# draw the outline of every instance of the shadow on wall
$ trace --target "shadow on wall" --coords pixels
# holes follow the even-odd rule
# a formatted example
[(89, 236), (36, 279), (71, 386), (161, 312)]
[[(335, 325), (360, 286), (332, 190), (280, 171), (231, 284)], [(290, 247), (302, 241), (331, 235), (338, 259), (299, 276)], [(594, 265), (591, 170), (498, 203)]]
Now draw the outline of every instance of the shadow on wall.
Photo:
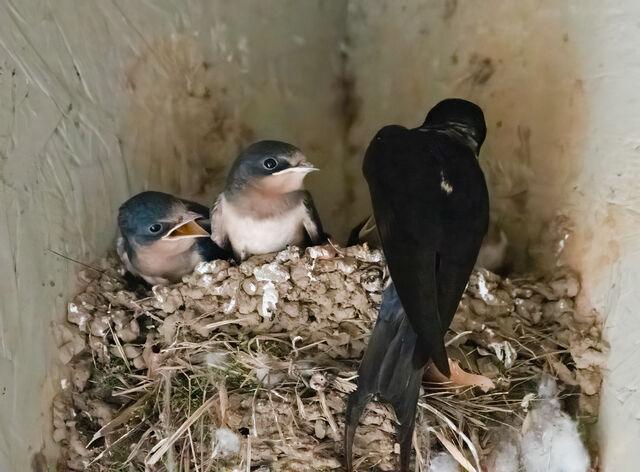
[[(481, 154), (481, 162), (488, 179), (492, 201), (493, 217), (508, 233), (516, 269), (525, 269), (538, 259), (529, 257), (531, 242), (538, 240), (545, 224), (568, 207), (578, 174), (581, 148), (587, 117), (586, 101), (580, 74), (578, 53), (567, 30), (569, 7), (552, 2), (527, 1), (519, 2), (489, 1), (464, 3), (453, 0), (421, 2), (409, 1), (375, 5), (361, 0), (353, 0), (349, 12), (349, 41), (353, 54), (349, 66), (356, 79), (355, 92), (361, 100), (362, 107), (350, 134), (353, 165), (358, 165), (368, 141), (379, 127), (394, 122), (413, 127), (421, 123), (428, 109), (441, 99), (452, 96), (469, 99), (484, 107), (489, 136)], [(360, 189), (359, 198), (367, 204), (365, 189)], [(539, 259), (539, 266), (547, 265), (549, 260)], [(547, 250), (536, 253), (552, 253)]]

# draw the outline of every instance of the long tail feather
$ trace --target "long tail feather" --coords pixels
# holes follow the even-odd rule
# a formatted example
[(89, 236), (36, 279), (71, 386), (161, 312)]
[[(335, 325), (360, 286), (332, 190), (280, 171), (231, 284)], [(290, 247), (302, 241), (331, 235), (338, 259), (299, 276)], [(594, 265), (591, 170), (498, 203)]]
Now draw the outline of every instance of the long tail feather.
[(346, 413), (345, 442), (346, 470), (352, 472), (352, 450), (355, 434), (359, 420), (368, 402), (375, 398), (391, 403), (399, 423), (397, 439), (401, 447), (401, 472), (409, 471), (411, 444), (415, 422), (415, 415), (419, 391), (424, 367), (414, 367), (413, 360), (417, 337), (411, 326), (396, 292), (392, 283), (384, 292), (380, 312), (365, 354), (359, 369), (358, 388), (349, 398)]

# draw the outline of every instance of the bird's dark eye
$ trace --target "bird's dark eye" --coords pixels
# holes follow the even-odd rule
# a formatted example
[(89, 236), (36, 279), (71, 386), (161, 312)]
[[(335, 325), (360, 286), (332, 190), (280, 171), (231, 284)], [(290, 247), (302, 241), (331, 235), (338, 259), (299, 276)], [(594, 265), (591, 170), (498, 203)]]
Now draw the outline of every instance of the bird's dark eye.
[(155, 223), (157, 224), (154, 224), (149, 227), (149, 231), (152, 233), (158, 233), (162, 228), (162, 226), (163, 225)]
[(276, 167), (277, 166), (277, 162), (275, 159), (271, 158), (266, 158), (263, 163), (264, 167), (268, 169), (272, 169)]

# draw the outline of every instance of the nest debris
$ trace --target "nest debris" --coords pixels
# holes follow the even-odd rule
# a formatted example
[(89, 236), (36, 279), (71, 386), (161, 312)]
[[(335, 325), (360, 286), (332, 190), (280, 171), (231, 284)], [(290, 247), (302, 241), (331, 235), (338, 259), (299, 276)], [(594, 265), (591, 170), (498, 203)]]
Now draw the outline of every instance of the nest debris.
[[(65, 470), (114, 471), (166, 471), (333, 470), (342, 468), (343, 414), (348, 393), (355, 389), (356, 372), (377, 315), (385, 274), (382, 253), (363, 246), (341, 248), (330, 245), (302, 250), (293, 247), (276, 254), (255, 256), (237, 266), (221, 260), (201, 264), (181, 283), (166, 287), (132, 287), (123, 279), (124, 270), (114, 256), (100, 261), (99, 270), (86, 270), (79, 275), (83, 290), (68, 304), (68, 323), (56, 327), (60, 358), (70, 369), (54, 402), (54, 438), (63, 445)], [(574, 300), (579, 290), (578, 276), (563, 266), (550, 280), (526, 276), (506, 279), (485, 270), (474, 271), (448, 336), (449, 352), (466, 369), (489, 376), (498, 387), (493, 392), (457, 391), (444, 385), (424, 385), (416, 426), (416, 464), (424, 471), (432, 450), (444, 447), (469, 468), (479, 470), (501, 428), (519, 429), (529, 406), (536, 401), (536, 386), (543, 372), (556, 376), (567, 408), (585, 424), (596, 415), (604, 354), (599, 328), (593, 319), (577, 316)], [(392, 470), (395, 463), (394, 415), (385, 405), (371, 403), (362, 420), (354, 443), (357, 470)]]

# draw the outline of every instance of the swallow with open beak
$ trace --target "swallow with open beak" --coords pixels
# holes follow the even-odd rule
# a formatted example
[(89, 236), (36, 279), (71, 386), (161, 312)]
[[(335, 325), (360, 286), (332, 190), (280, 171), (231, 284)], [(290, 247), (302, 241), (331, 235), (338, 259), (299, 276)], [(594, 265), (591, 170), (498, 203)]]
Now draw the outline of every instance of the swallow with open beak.
[(384, 292), (379, 315), (360, 367), (357, 390), (349, 397), (346, 416), (345, 447), (347, 470), (352, 471), (352, 445), (359, 418), (368, 402), (374, 398), (391, 403), (399, 422), (397, 438), (400, 445), (400, 471), (409, 471), (412, 435), (421, 380), (426, 367), (458, 385), (470, 382), (483, 388), (492, 388), (491, 382), (475, 383), (478, 376), (466, 375), (447, 357), (444, 336), (453, 318), (474, 265), (489, 223), (489, 201), (484, 176), (477, 159), (486, 131), (483, 112), (477, 105), (461, 99), (447, 99), (430, 110), (423, 125), (412, 130), (399, 126), (386, 126), (379, 131), (369, 145), (363, 163), (363, 173), (369, 187), (375, 223), (365, 221), (354, 236), (360, 238), (375, 228), (387, 262), (392, 283)]
[(199, 262), (228, 257), (227, 253), (210, 239), (209, 210), (206, 206), (159, 192), (148, 191), (139, 194), (126, 201), (119, 209), (118, 219), (119, 233), (117, 243), (118, 253), (127, 270), (152, 285), (172, 283), (180, 281), (183, 275), (190, 273)]
[(305, 247), (322, 244), (326, 239), (321, 223), (310, 193), (303, 188), (303, 179), (311, 172), (317, 170), (294, 145), (277, 141), (261, 141), (251, 145), (239, 154), (230, 171), (225, 189), (217, 199), (211, 212), (212, 239), (219, 246), (233, 253), (237, 260), (243, 260), (252, 255), (279, 251), (290, 245)]

